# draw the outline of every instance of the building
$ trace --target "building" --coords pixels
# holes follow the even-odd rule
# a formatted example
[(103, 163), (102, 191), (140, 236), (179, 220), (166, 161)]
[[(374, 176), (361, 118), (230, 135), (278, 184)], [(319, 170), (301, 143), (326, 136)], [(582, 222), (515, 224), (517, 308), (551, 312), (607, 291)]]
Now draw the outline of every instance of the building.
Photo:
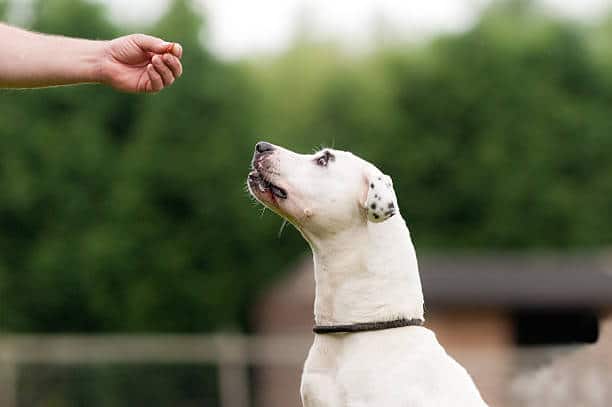
[[(603, 377), (612, 377), (612, 346), (588, 345), (597, 340), (602, 320), (612, 313), (612, 258), (605, 253), (587, 253), (574, 255), (548, 254), (465, 254), (425, 255), (420, 258), (420, 270), (425, 297), (426, 325), (433, 330), (448, 352), (467, 368), (487, 401), (493, 406), (536, 405), (573, 406), (577, 403), (537, 404), (547, 392), (539, 392), (529, 387), (530, 383), (550, 381), (555, 375), (540, 373), (534, 381), (525, 379), (553, 365), (577, 375), (568, 366), (588, 366), (587, 360), (597, 359), (607, 361), (600, 366), (610, 366), (595, 373), (586, 389)], [(304, 258), (298, 262), (289, 274), (263, 296), (253, 315), (254, 323), (258, 334), (311, 334), (313, 319), (314, 282), (311, 258)], [(300, 407), (299, 392), (301, 365), (295, 366), (257, 368), (254, 373), (256, 405), (262, 407)], [(612, 343), (612, 329), (606, 329), (599, 343)], [(598, 396), (612, 406), (612, 394), (599, 391)], [(307, 347), (293, 350), (306, 356)]]

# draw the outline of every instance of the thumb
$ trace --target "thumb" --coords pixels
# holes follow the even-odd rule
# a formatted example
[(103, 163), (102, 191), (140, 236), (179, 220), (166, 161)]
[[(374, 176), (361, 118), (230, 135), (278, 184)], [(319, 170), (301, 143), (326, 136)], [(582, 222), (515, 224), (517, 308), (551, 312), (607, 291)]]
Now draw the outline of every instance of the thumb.
[(163, 54), (171, 51), (176, 48), (174, 43), (167, 42), (159, 38), (143, 34), (134, 34), (133, 39), (138, 46), (143, 50), (148, 52), (152, 52), (158, 54)]

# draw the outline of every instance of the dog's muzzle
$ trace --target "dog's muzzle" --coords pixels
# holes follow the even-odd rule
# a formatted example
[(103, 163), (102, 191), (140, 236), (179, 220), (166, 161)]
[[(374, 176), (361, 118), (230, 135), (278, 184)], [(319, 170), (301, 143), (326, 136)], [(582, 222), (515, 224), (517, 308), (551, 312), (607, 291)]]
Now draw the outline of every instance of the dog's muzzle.
[(249, 186), (253, 192), (258, 192), (262, 194), (269, 192), (276, 198), (285, 199), (287, 198), (287, 194), (286, 190), (272, 183), (267, 175), (270, 171), (270, 164), (268, 161), (269, 156), (276, 150), (272, 144), (265, 142), (258, 142), (255, 147), (255, 150), (252, 161), (252, 169), (248, 176), (248, 182)]
[(248, 177), (248, 181), (251, 188), (262, 193), (265, 193), (269, 191), (277, 198), (286, 199), (287, 197), (287, 193), (284, 189), (277, 186), (266, 180), (264, 176), (256, 170), (254, 170), (249, 173)]

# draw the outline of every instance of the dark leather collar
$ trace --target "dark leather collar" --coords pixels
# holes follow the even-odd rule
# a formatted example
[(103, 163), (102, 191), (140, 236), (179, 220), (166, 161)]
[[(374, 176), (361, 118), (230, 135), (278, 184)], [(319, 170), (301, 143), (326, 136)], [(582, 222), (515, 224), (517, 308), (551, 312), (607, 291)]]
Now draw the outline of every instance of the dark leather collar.
[(424, 319), (413, 318), (415, 319), (400, 319), (388, 321), (359, 323), (342, 325), (315, 325), (312, 331), (318, 334), (343, 333), (350, 333), (381, 330), (410, 326), (424, 326)]

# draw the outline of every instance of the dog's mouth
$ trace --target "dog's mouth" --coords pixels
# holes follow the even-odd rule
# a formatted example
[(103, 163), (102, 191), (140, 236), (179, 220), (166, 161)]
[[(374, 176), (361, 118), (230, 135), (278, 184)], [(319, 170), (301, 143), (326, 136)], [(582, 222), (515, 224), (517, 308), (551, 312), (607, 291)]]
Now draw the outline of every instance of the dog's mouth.
[(248, 182), (252, 192), (258, 193), (262, 195), (269, 193), (276, 198), (283, 199), (287, 199), (288, 194), (286, 190), (276, 185), (271, 182), (260, 172), (256, 169), (253, 169), (248, 175)]

